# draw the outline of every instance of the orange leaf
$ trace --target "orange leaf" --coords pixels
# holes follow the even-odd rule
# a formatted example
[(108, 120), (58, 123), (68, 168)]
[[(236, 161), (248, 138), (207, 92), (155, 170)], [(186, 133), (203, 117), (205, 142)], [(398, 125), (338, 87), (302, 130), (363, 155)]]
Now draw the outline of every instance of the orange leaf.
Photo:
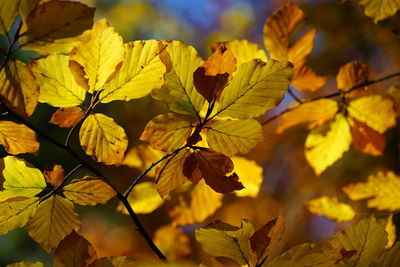
[(53, 164), (49, 164), (49, 165), (45, 167), (45, 169), (43, 173), (45, 177), (46, 181), (55, 187), (63, 183), (65, 175), (65, 172), (62, 166), (61, 165)]
[(351, 123), (352, 141), (355, 148), (365, 153), (370, 154), (376, 156), (382, 155), (384, 151), (386, 143), (384, 136), (369, 127), (364, 123), (354, 119), (349, 120)]
[(312, 69), (305, 65), (305, 61), (297, 63), (294, 67), (293, 72), (293, 74), (291, 79), (291, 83), (297, 90), (302, 91), (314, 92), (323, 86), (324, 86), (327, 80), (327, 77), (317, 75)]
[(339, 69), (339, 72), (336, 78), (338, 90), (346, 91), (357, 85), (368, 81), (369, 71), (367, 65), (356, 61), (352, 61), (343, 66)]
[(50, 123), (66, 128), (70, 128), (79, 123), (82, 118), (84, 114), (84, 113), (81, 108), (77, 107), (69, 107), (67, 108), (60, 108), (53, 114), (51, 118)]
[(288, 60), (293, 63), (297, 65), (299, 63), (304, 62), (306, 58), (311, 52), (313, 48), (314, 36), (315, 38), (316, 31), (315, 29), (311, 29), (300, 38), (288, 51)]

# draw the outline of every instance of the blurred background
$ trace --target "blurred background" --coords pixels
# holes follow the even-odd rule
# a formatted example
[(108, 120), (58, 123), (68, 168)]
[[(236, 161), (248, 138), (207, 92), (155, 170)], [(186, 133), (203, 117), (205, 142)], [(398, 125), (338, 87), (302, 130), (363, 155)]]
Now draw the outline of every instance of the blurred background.
[[(399, 171), (399, 128), (386, 132), (387, 146), (384, 157), (369, 156), (353, 149), (345, 153), (343, 157), (318, 178), (304, 158), (304, 143), (308, 130), (300, 126), (281, 135), (274, 134), (277, 125), (275, 121), (264, 126), (267, 138), (246, 156), (263, 167), (264, 181), (257, 198), (246, 197), (242, 198), (231, 195), (224, 196), (222, 207), (212, 216), (206, 219), (205, 224), (217, 219), (239, 226), (241, 219), (246, 218), (257, 228), (279, 215), (283, 215), (288, 223), (282, 246), (283, 250), (296, 244), (325, 240), (347, 224), (339, 224), (309, 213), (304, 205), (307, 200), (323, 195), (337, 195), (340, 200), (347, 200), (340, 189), (343, 185), (366, 178), (371, 172), (384, 169)], [(182, 40), (195, 47), (205, 60), (210, 54), (209, 43), (238, 39), (248, 39), (263, 48), (263, 26), (266, 18), (286, 2), (278, 0), (152, 0), (145, 1), (132, 0), (82, 0), (83, 3), (97, 8), (96, 19), (105, 18), (123, 37), (125, 42), (143, 39), (161, 39)], [(314, 47), (307, 64), (320, 75), (329, 77), (326, 86), (311, 96), (328, 94), (336, 90), (335, 77), (340, 67), (350, 61), (357, 60), (367, 64), (370, 69), (370, 78), (375, 79), (400, 70), (399, 17), (395, 16), (376, 25), (365, 15), (356, 1), (320, 0), (296, 1), (309, 18), (301, 26), (307, 28), (316, 28), (317, 32)], [(92, 243), (100, 256), (118, 255), (130, 255), (136, 259), (155, 258), (140, 235), (136, 231), (130, 218), (115, 211), (118, 202), (114, 200), (102, 207), (78, 208), (83, 224), (80, 233)], [(168, 111), (163, 104), (146, 97), (126, 103), (117, 102), (101, 107), (98, 111), (107, 113), (126, 129), (130, 141), (130, 147), (135, 147), (146, 123), (156, 115)], [(52, 255), (47, 255), (27, 234), (25, 230), (21, 229), (0, 237), (0, 266), (21, 260), (51, 262)], [(42, 140), (41, 149), (38, 157), (26, 156), (35, 166), (42, 168), (51, 161), (63, 165), (67, 172), (77, 164), (61, 151)], [(68, 130), (47, 123), (55, 109), (45, 104), (40, 104), (31, 119), (33, 123), (61, 141), (65, 139)], [(95, 164), (100, 169), (123, 191), (141, 171), (123, 166), (111, 167)], [(175, 257), (198, 262), (205, 256), (194, 240), (193, 232), (199, 225), (181, 227), (187, 237), (181, 239), (180, 247), (189, 247)], [(158, 228), (171, 222), (168, 212), (170, 204), (166, 203), (153, 213), (139, 216), (152, 236)], [(288, 106), (294, 100), (287, 96), (279, 107), (267, 113), (265, 119)], [(382, 92), (395, 83), (395, 79), (374, 86), (370, 89)], [(363, 206), (353, 207), (361, 213), (366, 214), (371, 212)], [(74, 149), (81, 151), (75, 135)], [(88, 172), (82, 171), (75, 174), (78, 179)], [(310, 93), (301, 96), (310, 97)]]

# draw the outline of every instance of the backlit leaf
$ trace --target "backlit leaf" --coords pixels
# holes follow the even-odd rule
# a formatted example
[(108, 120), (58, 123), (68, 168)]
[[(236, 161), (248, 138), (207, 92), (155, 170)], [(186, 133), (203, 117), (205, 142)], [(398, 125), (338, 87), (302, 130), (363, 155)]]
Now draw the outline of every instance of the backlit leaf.
[(156, 186), (159, 193), (163, 198), (168, 195), (169, 192), (180, 186), (188, 180), (183, 174), (183, 164), (185, 160), (190, 154), (189, 149), (184, 149), (175, 154), (169, 158), (163, 161), (160, 165), (156, 170)]
[(306, 66), (305, 62), (299, 62), (294, 66), (293, 73), (291, 81), (291, 85), (297, 89), (297, 90), (302, 91), (313, 92), (324, 86), (327, 81), (327, 77), (317, 75), (310, 67)]
[[(152, 149), (149, 145), (145, 144), (140, 144), (130, 149), (129, 149), (123, 161), (123, 164), (129, 167), (136, 168), (142, 171), (146, 170), (152, 163), (158, 160), (162, 157), (164, 156), (164, 152)], [(154, 168), (149, 172), (147, 174), (148, 176), (153, 177), (155, 176), (155, 168)]]
[(25, 262), (20, 262), (12, 264), (7, 265), (7, 267), (45, 267), (45, 265), (41, 262), (34, 262), (36, 263), (27, 262), (23, 261)]
[(337, 87), (338, 89), (343, 91), (347, 91), (353, 87), (360, 84), (368, 81), (369, 71), (367, 65), (356, 61), (353, 61), (348, 63), (340, 68), (338, 74), (336, 78), (337, 83)]
[(330, 124), (328, 128), (330, 129), (323, 133), (321, 128), (314, 129), (308, 136), (305, 143), (305, 155), (307, 160), (318, 176), (338, 160), (342, 157), (343, 153), (349, 149), (351, 144), (351, 136), (350, 127), (345, 117), (340, 112)]
[(400, 264), (400, 242), (396, 242), (396, 244), (390, 249), (383, 252), (376, 261), (375, 261), (369, 266), (374, 267), (386, 267), (399, 266)]
[(255, 161), (247, 159), (243, 157), (233, 157), (232, 160), (234, 164), (235, 168), (234, 169), (237, 174), (240, 178), (241, 183), (244, 185), (244, 188), (235, 192), (236, 196), (243, 197), (257, 197), (259, 191), (263, 180), (263, 168), (256, 163)]
[(228, 156), (232, 156), (238, 153), (245, 154), (259, 142), (263, 141), (264, 137), (262, 127), (257, 121), (250, 119), (246, 120), (225, 120), (219, 121), (213, 124), (207, 128), (207, 141), (210, 148), (214, 150), (222, 153)]
[(48, 253), (53, 249), (57, 247), (60, 241), (70, 234), (73, 229), (78, 230), (80, 223), (77, 212), (75, 212), (74, 205), (71, 201), (58, 195), (51, 195), (49, 198), (40, 203), (36, 211), (35, 215), (31, 218), (26, 227), (27, 230), (32, 239), (39, 243), (44, 250)]
[(0, 72), (0, 100), (4, 104), (17, 113), (22, 116), (29, 117), (34, 111), (38, 102), (39, 94), (39, 86), (33, 74), (26, 64), (25, 64), (20, 61), (9, 61)]
[(2, 174), (5, 180), (3, 184), (4, 190), (0, 192), (0, 201), (3, 201), (9, 198), (20, 196), (27, 197), (31, 197), (35, 196), (41, 192), (46, 187), (46, 183), (43, 175), (40, 171), (24, 160), (13, 156), (8, 156), (3, 159), (4, 161), (4, 169), (2, 170)]
[(70, 128), (79, 123), (82, 118), (84, 114), (84, 113), (81, 108), (77, 107), (70, 107), (68, 108), (60, 108), (53, 114), (51, 118), (50, 123), (66, 128)]
[(116, 123), (112, 118), (100, 113), (96, 113), (88, 116), (83, 123), (79, 133), (80, 143), (86, 153), (87, 154), (92, 156), (95, 160), (108, 165), (117, 164), (121, 164), (128, 144), (128, 139), (123, 128)]
[(351, 257), (347, 258), (340, 262), (339, 266), (355, 266), (360, 267), (367, 266), (377, 258), (384, 250), (387, 240), (387, 235), (384, 226), (378, 222), (373, 216), (369, 218), (364, 218), (347, 230), (338, 232), (329, 242), (330, 246), (339, 250), (345, 249), (347, 251), (356, 251)]
[(306, 57), (310, 54), (313, 48), (314, 36), (315, 38), (316, 31), (315, 29), (311, 29), (300, 38), (288, 51), (288, 61), (293, 62), (291, 63), (297, 64), (305, 61)]
[(393, 107), (394, 106), (393, 102), (390, 98), (379, 95), (370, 95), (368, 96), (361, 97), (350, 102), (348, 109), (349, 115), (358, 121), (363, 122), (372, 129), (382, 134), (388, 129), (396, 125), (395, 117), (396, 119), (396, 113)]
[(253, 226), (245, 220), (242, 220), (241, 226), (240, 228), (218, 221), (215, 222), (197, 230), (195, 234), (197, 240), (202, 246), (202, 247), (206, 252), (215, 257), (227, 257), (234, 260), (242, 265), (248, 264), (249, 262), (251, 250), (250, 237), (254, 232)]
[(266, 54), (257, 44), (249, 42), (248, 40), (232, 40), (234, 41), (220, 42), (211, 44), (211, 49), (215, 50), (219, 47), (223, 46), (232, 52), (237, 61), (237, 66), (238, 66), (251, 60), (257, 58), (267, 62), (267, 58)]
[(9, 154), (13, 154), (28, 153), (36, 154), (38, 152), (40, 144), (36, 138), (36, 133), (32, 130), (26, 126), (22, 124), (18, 124), (10, 121), (0, 121), (0, 143)]
[(356, 215), (354, 211), (351, 206), (345, 203), (339, 202), (337, 198), (335, 197), (324, 196), (319, 198), (313, 199), (307, 202), (307, 206), (311, 213), (324, 216), (328, 218), (339, 222), (352, 220)]
[(1, 1), (0, 2), (0, 34), (6, 34), (10, 31), (13, 24), (18, 14), (18, 8), (20, 0), (3, 0)]
[(202, 222), (208, 217), (215, 213), (216, 210), (222, 205), (222, 201), (223, 195), (214, 191), (214, 190), (205, 184), (204, 180), (201, 180), (193, 189), (190, 193), (190, 199), (188, 200), (180, 198), (179, 204), (172, 209), (169, 213), (173, 220), (172, 225), (186, 225), (198, 223)]
[[(161, 206), (164, 202), (158, 193), (154, 182), (143, 182), (136, 185), (128, 196), (128, 200), (131, 205), (133, 210), (138, 214), (147, 214), (152, 212)], [(124, 214), (128, 214), (127, 210), (120, 204), (119, 208)]]
[(166, 114), (162, 114), (157, 116), (148, 122), (140, 138), (143, 141), (147, 142), (151, 147), (155, 149), (160, 150), (167, 152), (172, 151), (182, 146), (190, 135), (192, 131), (191, 123), (190, 118), (186, 116), (173, 113), (168, 113)]
[(216, 115), (223, 116), (228, 116), (241, 119), (246, 119), (258, 116), (275, 107), (281, 100), (287, 89), (291, 72), (291, 65), (287, 62), (280, 62), (273, 60), (268, 60), (266, 63), (258, 59), (240, 65), (233, 79), (223, 91), (220, 98), (220, 103)]
[(118, 65), (123, 62), (125, 51), (123, 41), (121, 36), (109, 25), (105, 19), (102, 19), (95, 24), (91, 30), (87, 33), (85, 35), (81, 42), (71, 51), (69, 66), (77, 82), (91, 93), (102, 89), (110, 76), (112, 74), (116, 71)]
[(86, 91), (79, 86), (76, 82), (69, 69), (68, 64), (69, 59), (68, 56), (62, 55), (51, 55), (40, 59), (34, 62), (32, 69), (40, 85), (40, 92), (39, 101), (44, 102), (56, 107), (70, 107), (82, 104), (85, 98)]
[(87, 176), (82, 179), (76, 179), (74, 180), (63, 188), (63, 194), (69, 199), (75, 203), (81, 205), (89, 205), (93, 206), (99, 204), (104, 204), (110, 199), (114, 197), (116, 193), (112, 187), (107, 184), (101, 179)]
[(360, 0), (359, 3), (364, 9), (364, 13), (368, 16), (374, 19), (375, 24), (376, 23), (381, 20), (385, 19), (396, 14), (396, 13), (400, 8), (400, 1), (398, 0)]
[(6, 234), (10, 231), (19, 228), (24, 227), (30, 219), (35, 213), (37, 207), (39, 203), (39, 198), (27, 198), (29, 199), (16, 200), (1, 202), (0, 205), (0, 234), (2, 235)]
[(382, 155), (384, 151), (386, 143), (385, 137), (369, 127), (365, 123), (352, 119), (350, 120), (351, 126), (352, 138), (353, 146), (357, 149), (363, 152), (376, 156)]
[[(190, 243), (190, 239), (180, 228), (169, 225), (167, 225), (157, 229), (155, 233), (153, 238), (154, 242), (164, 254), (170, 261), (175, 261), (181, 259), (187, 255), (191, 252)], [(173, 240), (173, 242), (170, 241)]]
[(44, 172), (43, 170), (43, 174), (47, 183), (51, 184), (52, 186), (56, 187), (63, 183), (64, 181), (65, 176), (65, 172), (62, 166), (60, 165), (54, 164), (50, 164), (46, 166)]
[(279, 125), (276, 131), (278, 133), (282, 133), (287, 129), (298, 125), (307, 123), (309, 128), (314, 128), (322, 125), (327, 121), (333, 118), (338, 110), (338, 105), (336, 101), (329, 99), (322, 99), (306, 103), (305, 103), (296, 108), (295, 109), (284, 114), (279, 118)]
[(368, 207), (373, 208), (380, 210), (387, 210), (394, 211), (400, 209), (400, 204), (398, 200), (400, 196), (400, 178), (392, 172), (378, 172), (369, 176), (367, 181), (353, 184), (351, 184), (343, 188), (343, 191), (353, 200), (368, 199), (367, 203)]
[(147, 41), (136, 41), (125, 44), (125, 58), (120, 70), (115, 75), (104, 87), (104, 91), (101, 92), (100, 97), (100, 101), (103, 103), (107, 103), (116, 100), (122, 100), (126, 101), (143, 97), (150, 93), (154, 89), (160, 88), (164, 83), (164, 76), (166, 72), (170, 67), (170, 62), (166, 51), (165, 46), (162, 42), (154, 40), (149, 40)]
[(93, 25), (94, 8), (91, 8), (79, 2), (61, 1), (50, 1), (37, 6), (26, 18), (26, 31), (21, 33), (21, 48), (27, 50), (33, 50), (41, 54), (48, 54), (58, 52), (68, 53), (78, 42), (77, 36), (81, 34), (84, 30), (88, 29)]
[(388, 241), (385, 247), (385, 249), (388, 249), (392, 247), (396, 241), (397, 237), (397, 228), (393, 221), (393, 214), (389, 215), (385, 221), (385, 231), (387, 232), (388, 236)]
[(203, 63), (202, 59), (194, 48), (180, 41), (167, 41), (165, 43), (172, 62), (172, 69), (165, 75), (166, 81), (162, 89), (153, 90), (152, 95), (155, 99), (160, 100), (166, 103), (172, 111), (184, 114), (193, 115), (197, 113), (198, 114), (202, 108), (205, 100), (196, 90), (193, 83), (193, 74), (198, 67)]

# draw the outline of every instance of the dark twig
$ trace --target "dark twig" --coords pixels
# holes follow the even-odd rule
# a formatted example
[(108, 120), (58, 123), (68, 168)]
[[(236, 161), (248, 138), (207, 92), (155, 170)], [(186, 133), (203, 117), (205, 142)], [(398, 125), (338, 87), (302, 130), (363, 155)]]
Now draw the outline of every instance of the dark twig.
[(289, 87), (288, 92), (294, 100), (300, 104), (301, 104), (303, 103), (301, 99), (293, 92), (291, 88), (290, 89)]

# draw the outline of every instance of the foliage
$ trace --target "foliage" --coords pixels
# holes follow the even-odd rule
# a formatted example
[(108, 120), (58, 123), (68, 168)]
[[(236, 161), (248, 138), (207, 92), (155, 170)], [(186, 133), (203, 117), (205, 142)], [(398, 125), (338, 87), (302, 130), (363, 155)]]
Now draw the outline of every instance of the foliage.
[[(263, 168), (249, 153), (269, 142), (265, 127), (279, 117), (274, 132), (281, 135), (303, 124), (308, 128), (304, 144), (304, 158), (317, 176), (322, 176), (352, 148), (375, 157), (384, 157), (387, 143), (391, 141), (388, 132), (397, 125), (396, 119), (399, 113), (399, 84), (393, 85), (387, 93), (368, 90), (368, 86), (400, 75), (396, 73), (371, 81), (368, 66), (354, 60), (338, 69), (336, 92), (325, 95), (321, 94), (328, 78), (317, 74), (309, 65), (308, 58), (313, 49), (316, 29), (312, 28), (298, 34), (297, 29), (305, 20), (307, 14), (296, 4), (288, 2), (266, 20), (263, 32), (265, 51), (247, 39), (211, 43), (212, 55), (204, 60), (193, 46), (177, 40), (138, 40), (125, 43), (122, 38), (104, 18), (93, 24), (94, 9), (78, 2), (51, 0), (5, 0), (0, 3), (0, 32), (8, 45), (2, 45), (3, 60), (0, 75), (0, 102), (2, 111), (0, 123), (0, 143), (6, 152), (0, 165), (4, 180), (0, 197), (0, 233), (4, 235), (17, 228), (25, 228), (30, 237), (48, 253), (54, 251), (53, 266), (162, 266), (154, 258), (102, 255), (80, 232), (81, 221), (75, 205), (96, 206), (116, 197), (119, 201), (118, 211), (129, 216), (153, 253), (167, 266), (194, 266), (193, 258), (187, 257), (195, 247), (191, 241), (199, 243), (207, 255), (200, 260), (202, 266), (396, 266), (400, 264), (399, 244), (396, 240), (396, 226), (392, 220), (394, 212), (399, 211), (400, 177), (391, 169), (370, 174), (367, 181), (347, 181), (335, 191), (322, 190), (318, 195), (299, 203), (311, 213), (339, 222), (353, 221), (326, 242), (297, 244), (288, 241), (285, 218), (293, 216), (289, 213), (256, 223), (242, 217), (240, 228), (220, 220), (206, 224), (206, 220), (220, 208), (226, 208), (224, 199), (231, 198), (240, 203), (230, 212), (241, 212), (240, 204), (256, 199), (262, 190)], [(166, 105), (169, 110), (152, 118), (138, 135), (143, 144), (131, 139), (131, 133), (115, 118), (99, 112), (99, 106), (109, 106), (111, 102), (139, 99), (147, 96)], [(68, 129), (64, 143), (36, 125), (32, 117), (39, 103), (44, 103), (55, 108), (49, 123)], [(35, 158), (47, 152), (39, 149), (47, 141), (78, 163), (67, 172), (58, 163), (46, 162), (46, 168), (34, 167)], [(395, 14), (400, 7), (399, 1), (359, 1), (366, 14), (377, 22)], [(117, 177), (107, 178), (100, 165), (122, 165), (142, 171), (121, 192), (116, 183)], [(152, 213), (168, 204), (169, 224), (159, 227), (152, 238), (137, 215)], [(289, 95), (295, 103), (266, 119), (263, 114), (276, 108)], [(44, 266), (40, 263), (19, 262), (8, 266)], [(33, 56), (24, 61), (18, 55), (28, 49)], [(181, 226), (195, 225), (194, 239), (188, 236), (194, 233)], [(320, 94), (309, 98), (300, 98), (297, 94)], [(71, 144), (79, 140), (79, 152)], [(366, 206), (355, 201), (367, 199)], [(368, 209), (369, 216), (363, 216), (363, 209)]]

